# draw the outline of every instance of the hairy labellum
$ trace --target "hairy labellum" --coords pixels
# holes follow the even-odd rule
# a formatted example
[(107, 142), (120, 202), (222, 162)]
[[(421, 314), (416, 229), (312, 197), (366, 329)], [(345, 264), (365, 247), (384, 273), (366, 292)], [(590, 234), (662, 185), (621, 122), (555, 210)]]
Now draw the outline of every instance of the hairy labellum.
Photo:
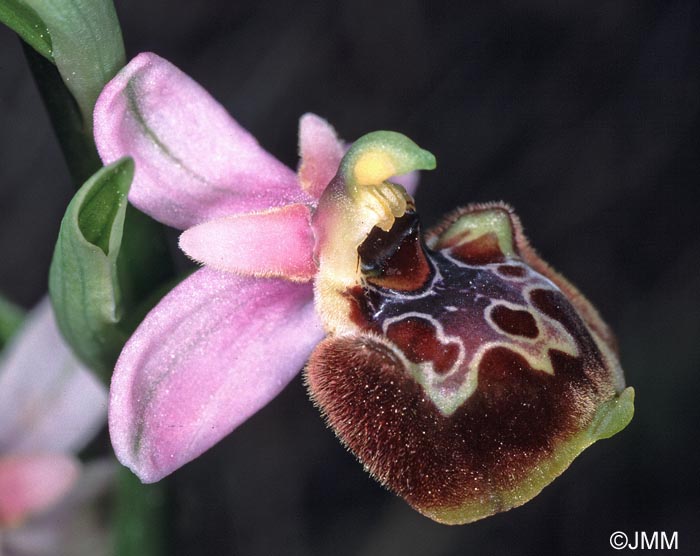
[[(355, 265), (324, 254), (324, 238), (343, 239), (320, 223), (320, 270), (316, 286), (318, 305), (331, 335), (314, 350), (305, 375), (311, 395), (343, 443), (356, 455), (374, 477), (427, 516), (444, 523), (466, 523), (525, 503), (562, 472), (581, 451), (598, 439), (609, 437), (626, 426), (632, 415), (633, 389), (625, 389), (612, 335), (595, 310), (568, 282), (549, 268), (528, 245), (516, 215), (504, 204), (474, 205), (458, 211), (424, 238), (411, 199), (388, 220), (369, 228), (365, 217), (358, 220), (368, 230), (363, 240), (349, 245)], [(385, 182), (362, 190), (352, 182), (352, 169), (345, 166), (329, 187), (336, 203), (343, 186), (357, 206), (367, 204), (362, 192), (395, 187)], [(352, 222), (340, 225), (349, 230)]]

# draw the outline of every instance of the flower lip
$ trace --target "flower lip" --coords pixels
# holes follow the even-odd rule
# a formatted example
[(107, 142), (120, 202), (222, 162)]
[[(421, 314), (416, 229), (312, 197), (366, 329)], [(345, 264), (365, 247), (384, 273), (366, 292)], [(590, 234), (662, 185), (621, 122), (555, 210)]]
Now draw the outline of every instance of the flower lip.
[[(474, 205), (455, 213), (443, 226), (428, 234), (428, 249), (416, 235), (410, 212), (396, 219), (387, 233), (375, 226), (359, 249), (360, 269), (354, 283), (327, 283), (327, 290), (317, 288), (318, 301), (331, 309), (322, 315), (331, 320), (332, 332), (314, 351), (305, 372), (310, 395), (339, 437), (377, 479), (431, 519), (450, 524), (470, 522), (528, 501), (565, 469), (578, 454), (595, 441), (620, 431), (631, 419), (633, 391), (620, 386), (619, 363), (600, 335), (579, 297), (565, 295), (572, 288), (537, 260), (523, 237), (518, 219), (504, 204)], [(411, 246), (428, 260), (432, 279), (417, 280), (415, 287), (403, 288), (391, 280), (413, 265)]]

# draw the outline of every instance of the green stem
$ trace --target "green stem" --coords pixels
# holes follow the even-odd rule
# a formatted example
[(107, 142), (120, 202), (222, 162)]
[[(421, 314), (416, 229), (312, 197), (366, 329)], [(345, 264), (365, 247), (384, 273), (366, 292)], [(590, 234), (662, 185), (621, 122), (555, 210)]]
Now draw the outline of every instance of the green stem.
[(115, 554), (122, 556), (164, 556), (173, 552), (168, 545), (168, 522), (166, 510), (167, 496), (167, 480), (148, 485), (142, 484), (127, 468), (121, 468), (118, 477), (117, 499), (115, 515)]
[(75, 100), (66, 87), (55, 65), (39, 54), (22, 40), (22, 45), (27, 61), (44, 103), (76, 188), (80, 187), (84, 182), (102, 166), (101, 162), (97, 153), (91, 131), (91, 125), (86, 125)]
[(0, 352), (21, 325), (24, 318), (24, 312), (22, 309), (10, 302), (0, 295)]

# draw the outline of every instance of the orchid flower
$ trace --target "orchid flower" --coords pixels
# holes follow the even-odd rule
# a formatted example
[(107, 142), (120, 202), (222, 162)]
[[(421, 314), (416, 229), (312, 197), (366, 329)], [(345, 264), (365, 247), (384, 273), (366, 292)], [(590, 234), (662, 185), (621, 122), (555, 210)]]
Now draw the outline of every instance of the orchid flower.
[(126, 344), (113, 373), (109, 412), (110, 432), (117, 457), (145, 482), (156, 481), (202, 453), (276, 396), (309, 358), (305, 377), (311, 396), (341, 440), (377, 479), (430, 518), (447, 523), (467, 522), (525, 503), (550, 482), (587, 446), (622, 429), (631, 417), (633, 391), (625, 387), (612, 335), (589, 302), (530, 249), (516, 215), (504, 204), (473, 205), (458, 211), (424, 237), (410, 192), (391, 176), (435, 168), (435, 157), (401, 134), (386, 131), (369, 133), (346, 150), (328, 123), (310, 114), (300, 119), (300, 165), (297, 174), (262, 149), (202, 88), (168, 62), (152, 54), (141, 54), (126, 66), (103, 90), (95, 109), (95, 139), (105, 164), (128, 155), (136, 161), (129, 201), (159, 221), (183, 230), (179, 245), (188, 256), (205, 265), (175, 288), (150, 312)]
[(45, 299), (28, 317), (22, 329), (16, 333), (0, 358), (0, 553), (5, 556), (51, 554), (75, 554), (75, 539), (69, 533), (73, 520), (94, 497), (105, 489), (114, 470), (110, 463), (98, 462), (82, 466), (74, 454), (86, 445), (104, 423), (107, 409), (107, 392), (90, 371), (78, 363), (64, 342), (57, 328), (49, 301)]

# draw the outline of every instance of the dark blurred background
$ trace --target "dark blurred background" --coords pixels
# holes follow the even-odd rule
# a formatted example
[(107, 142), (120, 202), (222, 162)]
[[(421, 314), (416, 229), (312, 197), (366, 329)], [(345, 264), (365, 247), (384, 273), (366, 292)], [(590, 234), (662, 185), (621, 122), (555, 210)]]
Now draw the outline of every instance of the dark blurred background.
[[(637, 389), (636, 417), (624, 432), (587, 450), (566, 473), (525, 506), (471, 525), (450, 528), (433, 523), (375, 484), (325, 427), (297, 378), (280, 397), (204, 456), (177, 473), (171, 482), (174, 555), (205, 555), (592, 555), (613, 553), (607, 540), (613, 531), (679, 531), (679, 554), (700, 555), (700, 243), (698, 217), (700, 109), (700, 5), (697, 1), (521, 2), (515, 0), (476, 3), (363, 0), (344, 2), (116, 0), (129, 57), (148, 49), (163, 55), (198, 80), (277, 157), (294, 167), (298, 116), (309, 110), (328, 118), (347, 141), (374, 129), (401, 130), (438, 157), (438, 170), (424, 175), (417, 202), (426, 226), (454, 208), (475, 201), (506, 200), (516, 208), (536, 249), (586, 293), (618, 333), (627, 381)], [(62, 213), (74, 190), (16, 37), (0, 28), (0, 292), (28, 308), (45, 293), (49, 261)]]

